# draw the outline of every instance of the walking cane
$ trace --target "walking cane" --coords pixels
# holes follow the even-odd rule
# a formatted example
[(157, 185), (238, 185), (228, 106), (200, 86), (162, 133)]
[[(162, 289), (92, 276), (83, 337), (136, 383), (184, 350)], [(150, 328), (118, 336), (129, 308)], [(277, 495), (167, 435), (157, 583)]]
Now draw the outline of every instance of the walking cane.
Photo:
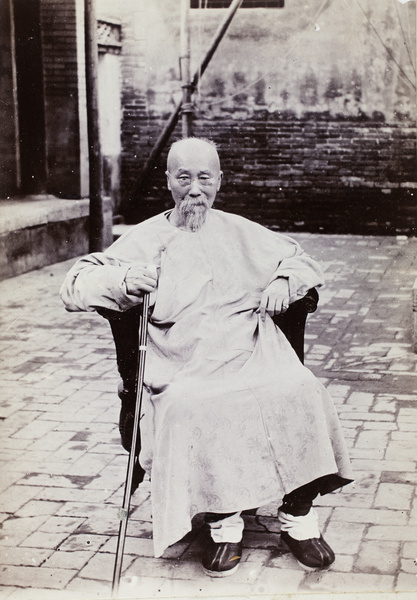
[(133, 429), (131, 449), (130, 449), (124, 493), (123, 505), (118, 514), (120, 522), (112, 585), (112, 597), (117, 598), (118, 594), (122, 567), (123, 557), (129, 511), (135, 460), (135, 455), (136, 447), (139, 431), (139, 424), (142, 404), (144, 371), (146, 352), (148, 314), (149, 304), (149, 294), (145, 293), (143, 297), (142, 315), (141, 316), (138, 334), (139, 345), (137, 367), (137, 373), (136, 402)]

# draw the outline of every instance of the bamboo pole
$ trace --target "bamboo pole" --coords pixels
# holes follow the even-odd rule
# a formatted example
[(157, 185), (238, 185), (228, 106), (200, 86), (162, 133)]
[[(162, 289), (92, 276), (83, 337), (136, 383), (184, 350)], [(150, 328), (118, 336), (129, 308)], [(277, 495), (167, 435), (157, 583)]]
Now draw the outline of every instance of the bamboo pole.
[(192, 102), (192, 88), (190, 80), (190, 39), (189, 6), (189, 0), (181, 0), (181, 16), (180, 39), (180, 72), (183, 92), (182, 101), (182, 110), (181, 114), (182, 122), (182, 137), (187, 138), (192, 136), (193, 109)]
[(119, 511), (119, 516), (120, 522), (113, 574), (112, 587), (112, 598), (118, 597), (122, 567), (124, 550), (132, 491), (133, 476), (135, 461), (135, 455), (137, 443), (140, 433), (140, 423), (144, 382), (144, 374), (146, 354), (149, 301), (149, 294), (144, 292), (142, 310), (138, 334), (138, 356), (136, 380), (136, 400), (132, 439), (131, 447), (129, 455), (122, 508)]

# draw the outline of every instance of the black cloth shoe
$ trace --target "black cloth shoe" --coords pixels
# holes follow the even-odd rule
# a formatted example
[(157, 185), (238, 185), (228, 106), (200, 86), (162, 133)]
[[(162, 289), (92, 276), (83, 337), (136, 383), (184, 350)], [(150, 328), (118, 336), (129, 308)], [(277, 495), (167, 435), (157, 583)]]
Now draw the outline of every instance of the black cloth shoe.
[(226, 542), (222, 543), (217, 543), (210, 539), (207, 547), (204, 553), (202, 561), (203, 569), (206, 574), (212, 577), (222, 577), (230, 575), (236, 571), (240, 562), (242, 553), (242, 541), (235, 543)]
[(333, 551), (320, 534), (320, 538), (313, 538), (305, 540), (297, 540), (293, 538), (286, 532), (281, 532), (281, 538), (285, 543), (302, 566), (311, 569), (324, 569), (329, 567), (335, 560), (335, 556)]

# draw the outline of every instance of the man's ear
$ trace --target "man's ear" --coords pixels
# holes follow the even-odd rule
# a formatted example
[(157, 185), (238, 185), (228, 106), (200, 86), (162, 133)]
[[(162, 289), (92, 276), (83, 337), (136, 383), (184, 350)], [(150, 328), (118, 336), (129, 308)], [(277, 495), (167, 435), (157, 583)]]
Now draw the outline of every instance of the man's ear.
[(223, 172), (221, 171), (220, 170), (218, 177), (217, 191), (221, 190), (220, 189), (223, 176)]
[(165, 173), (167, 180), (167, 187), (169, 191), (171, 191), (171, 187), (169, 178), (168, 171), (165, 172)]

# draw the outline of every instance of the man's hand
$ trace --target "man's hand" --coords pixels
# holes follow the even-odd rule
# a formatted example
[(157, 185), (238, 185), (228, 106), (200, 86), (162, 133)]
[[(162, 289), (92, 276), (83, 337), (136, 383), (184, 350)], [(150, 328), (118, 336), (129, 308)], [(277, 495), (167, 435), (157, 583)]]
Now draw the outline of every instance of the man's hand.
[(127, 292), (128, 294), (142, 297), (144, 293), (149, 293), (155, 290), (157, 282), (157, 268), (153, 265), (141, 265), (137, 264), (130, 267), (126, 274), (125, 281)]
[(289, 287), (288, 280), (284, 278), (278, 278), (269, 284), (268, 286), (264, 291), (261, 297), (260, 310), (261, 319), (264, 320), (267, 312), (271, 316), (285, 313), (289, 306)]

